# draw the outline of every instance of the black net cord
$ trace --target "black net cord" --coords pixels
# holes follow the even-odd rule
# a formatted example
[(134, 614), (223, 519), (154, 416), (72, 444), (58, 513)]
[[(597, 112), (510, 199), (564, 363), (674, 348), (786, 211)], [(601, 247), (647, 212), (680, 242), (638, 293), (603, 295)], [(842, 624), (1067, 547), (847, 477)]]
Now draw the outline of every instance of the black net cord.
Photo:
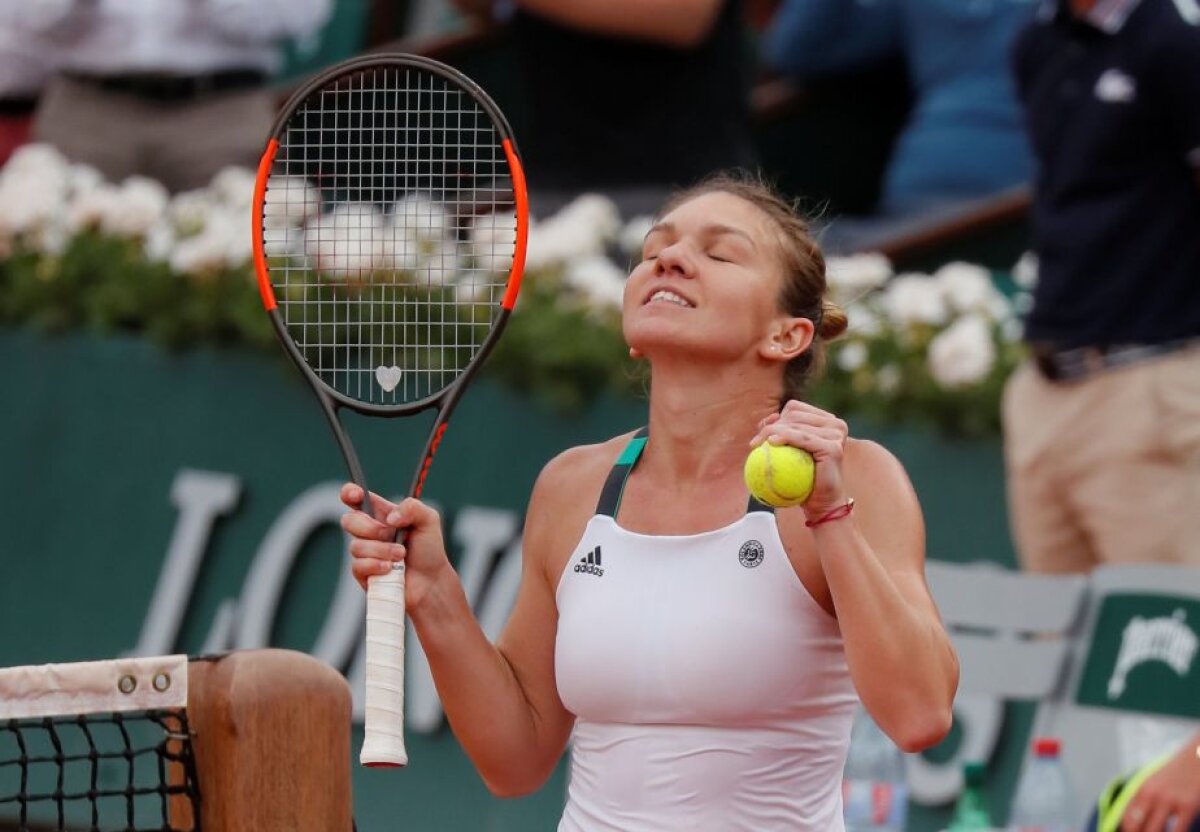
[(55, 751), (56, 768), (56, 787), (53, 796), (56, 807), (59, 828), (64, 827), (66, 822), (64, 801), (63, 797), (64, 791), (65, 765), (61, 764), (64, 755), (60, 738), (53, 720), (47, 717), (43, 723)]
[[(13, 738), (18, 754), (0, 755), (0, 772), (16, 769), (10, 781), (19, 780), (18, 792), (0, 792), (0, 824), (6, 804), (18, 807), (20, 829), (32, 829), (38, 822), (37, 805), (54, 814), (59, 829), (77, 829), (89, 816), (91, 832), (194, 832), (201, 828), (200, 790), (190, 730), (185, 711), (167, 711), (56, 717), (0, 722), (0, 734)], [(189, 826), (175, 826), (169, 814), (174, 796), (180, 796), (190, 802), (192, 816)], [(104, 788), (101, 766), (104, 761), (123, 762), (126, 782)], [(155, 776), (155, 783), (137, 783), (138, 759), (152, 755), (154, 767), (142, 766), (142, 774)], [(86, 781), (82, 777), (82, 767), (71, 767), (84, 761), (88, 767)], [(115, 731), (96, 733), (99, 726), (115, 727)], [(137, 826), (139, 809), (144, 823), (153, 825)], [(81, 772), (77, 786), (72, 771)], [(101, 806), (105, 798), (121, 798)]]
[(127, 784), (125, 791), (127, 820), (129, 829), (135, 829), (135, 808), (134, 797), (135, 775), (135, 761), (130, 738), (123, 714), (117, 713), (113, 715), (114, 722), (121, 734), (124, 744), (122, 755), (125, 759), (128, 773)]
[(28, 825), (28, 805), (24, 797), (29, 791), (28, 749), (24, 737), (19, 728), (16, 728), (16, 737), (20, 753), (20, 818), (22, 826)]
[(89, 787), (88, 796), (89, 805), (91, 810), (91, 822), (93, 829), (98, 829), (100, 824), (98, 800), (99, 786), (98, 780), (99, 766), (99, 754), (87, 720), (82, 715), (77, 723), (88, 744), (89, 778), (88, 783)]

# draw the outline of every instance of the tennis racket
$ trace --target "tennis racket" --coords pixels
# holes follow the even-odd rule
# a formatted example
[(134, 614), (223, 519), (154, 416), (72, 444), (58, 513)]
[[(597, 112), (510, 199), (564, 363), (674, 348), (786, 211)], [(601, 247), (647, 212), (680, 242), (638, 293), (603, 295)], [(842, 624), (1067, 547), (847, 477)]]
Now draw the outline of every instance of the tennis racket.
[[(254, 257), (262, 299), (281, 343), (317, 395), (353, 481), (369, 494), (362, 467), (338, 414), (345, 408), (374, 417), (410, 416), (436, 407), (436, 414), (408, 492), (418, 497), (455, 406), (499, 336), (516, 301), (522, 275), (528, 226), (528, 202), (520, 157), (505, 117), (483, 90), (459, 72), (435, 61), (411, 55), (371, 55), (334, 65), (294, 93), (274, 125), (258, 169), (254, 202)], [(399, 562), (390, 574), (370, 578), (367, 593), (365, 735), (360, 758), (366, 766), (401, 766), (407, 763), (403, 732), (404, 565)]]

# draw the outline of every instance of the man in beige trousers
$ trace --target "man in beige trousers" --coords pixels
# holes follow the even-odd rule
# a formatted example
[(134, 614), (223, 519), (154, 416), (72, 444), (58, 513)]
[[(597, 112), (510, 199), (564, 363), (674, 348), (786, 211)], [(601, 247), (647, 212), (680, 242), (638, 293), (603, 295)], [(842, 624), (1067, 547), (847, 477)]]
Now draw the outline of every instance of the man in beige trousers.
[(204, 186), (225, 165), (254, 166), (276, 111), (275, 95), (267, 84), (281, 64), (280, 46), (286, 41), (312, 36), (329, 17), (331, 0), (1, 0), (0, 13), (9, 29), (52, 56), (58, 70), (43, 94), (34, 125), (34, 138), (54, 145), (73, 161), (90, 164), (113, 181), (138, 173), (158, 180), (174, 192)]

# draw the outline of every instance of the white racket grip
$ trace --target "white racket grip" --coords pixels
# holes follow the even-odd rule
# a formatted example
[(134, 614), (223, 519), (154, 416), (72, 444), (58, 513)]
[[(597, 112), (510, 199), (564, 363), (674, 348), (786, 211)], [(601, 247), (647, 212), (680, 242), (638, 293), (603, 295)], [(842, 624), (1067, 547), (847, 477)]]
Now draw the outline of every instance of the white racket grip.
[(368, 578), (366, 623), (365, 710), (364, 740), (359, 761), (366, 766), (405, 766), (408, 761), (403, 735), (404, 713), (404, 680), (405, 572), (403, 562), (399, 562), (397, 568), (386, 574)]

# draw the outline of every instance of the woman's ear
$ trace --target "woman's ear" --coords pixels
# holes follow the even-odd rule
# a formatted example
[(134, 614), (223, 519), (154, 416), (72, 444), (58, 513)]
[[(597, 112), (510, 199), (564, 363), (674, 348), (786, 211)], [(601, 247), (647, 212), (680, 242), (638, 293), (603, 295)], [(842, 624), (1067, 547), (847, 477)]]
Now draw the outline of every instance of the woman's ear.
[(791, 361), (810, 347), (815, 336), (815, 328), (811, 319), (800, 317), (782, 319), (765, 341), (760, 353), (763, 357), (773, 360)]

